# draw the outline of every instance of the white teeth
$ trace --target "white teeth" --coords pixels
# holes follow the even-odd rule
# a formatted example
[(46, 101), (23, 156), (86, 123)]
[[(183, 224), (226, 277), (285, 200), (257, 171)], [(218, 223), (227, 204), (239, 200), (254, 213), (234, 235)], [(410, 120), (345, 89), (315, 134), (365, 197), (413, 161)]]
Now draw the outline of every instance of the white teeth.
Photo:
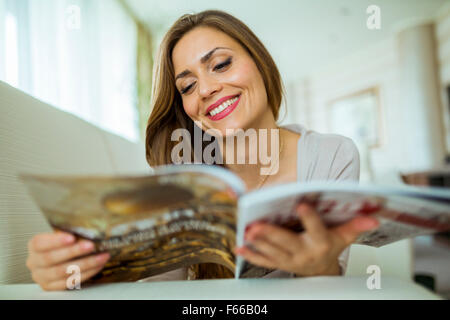
[(221, 105), (214, 109), (209, 112), (210, 115), (213, 116), (221, 112), (225, 109), (230, 105), (237, 101), (239, 97), (235, 97), (235, 98), (229, 100), (221, 104)]

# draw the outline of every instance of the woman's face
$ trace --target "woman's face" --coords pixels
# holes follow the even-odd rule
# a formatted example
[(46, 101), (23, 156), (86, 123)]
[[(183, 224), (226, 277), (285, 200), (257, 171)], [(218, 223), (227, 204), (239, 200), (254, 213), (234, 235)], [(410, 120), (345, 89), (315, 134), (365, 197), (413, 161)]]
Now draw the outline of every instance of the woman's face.
[(267, 95), (263, 80), (259, 71), (253, 60), (244, 48), (236, 41), (224, 33), (213, 28), (205, 27), (197, 27), (183, 36), (174, 47), (172, 57), (175, 73), (177, 90), (181, 94), (184, 110), (192, 120), (201, 122), (203, 130), (216, 129), (220, 131), (222, 135), (227, 135), (226, 129), (244, 129), (258, 127), (266, 112), (271, 112), (267, 100)]

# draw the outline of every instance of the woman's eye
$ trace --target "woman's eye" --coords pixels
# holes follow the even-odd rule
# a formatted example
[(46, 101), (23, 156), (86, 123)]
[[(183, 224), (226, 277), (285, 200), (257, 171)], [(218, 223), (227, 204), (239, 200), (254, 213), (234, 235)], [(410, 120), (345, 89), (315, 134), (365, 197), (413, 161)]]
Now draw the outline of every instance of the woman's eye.
[(215, 66), (213, 70), (215, 71), (220, 70), (231, 64), (231, 59), (232, 61), (231, 57), (229, 58), (225, 61)]
[(182, 89), (181, 90), (181, 94), (185, 94), (186, 93), (193, 87), (194, 83), (193, 83), (188, 86)]

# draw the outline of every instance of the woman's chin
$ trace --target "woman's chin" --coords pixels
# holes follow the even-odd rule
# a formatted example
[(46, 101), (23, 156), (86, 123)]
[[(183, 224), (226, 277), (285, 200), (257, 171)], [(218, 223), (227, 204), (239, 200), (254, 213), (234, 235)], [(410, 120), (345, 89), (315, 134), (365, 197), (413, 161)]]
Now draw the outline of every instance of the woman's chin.
[(218, 136), (225, 137), (234, 136), (238, 133), (246, 130), (246, 124), (241, 121), (237, 121), (233, 120), (235, 121), (223, 121), (212, 124), (209, 123), (209, 131), (214, 132), (214, 136)]

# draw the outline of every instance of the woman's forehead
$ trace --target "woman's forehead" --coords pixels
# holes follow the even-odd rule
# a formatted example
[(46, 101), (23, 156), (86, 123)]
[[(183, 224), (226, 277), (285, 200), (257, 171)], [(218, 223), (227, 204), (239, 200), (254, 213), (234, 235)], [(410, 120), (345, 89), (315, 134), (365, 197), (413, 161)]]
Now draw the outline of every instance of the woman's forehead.
[(196, 64), (201, 63), (201, 58), (205, 56), (209, 52), (215, 48), (228, 48), (232, 50), (237, 50), (239, 46), (235, 40), (226, 34), (216, 29), (204, 27), (198, 27), (186, 33), (177, 43), (172, 53), (172, 59), (175, 69), (186, 67), (191, 64)]

